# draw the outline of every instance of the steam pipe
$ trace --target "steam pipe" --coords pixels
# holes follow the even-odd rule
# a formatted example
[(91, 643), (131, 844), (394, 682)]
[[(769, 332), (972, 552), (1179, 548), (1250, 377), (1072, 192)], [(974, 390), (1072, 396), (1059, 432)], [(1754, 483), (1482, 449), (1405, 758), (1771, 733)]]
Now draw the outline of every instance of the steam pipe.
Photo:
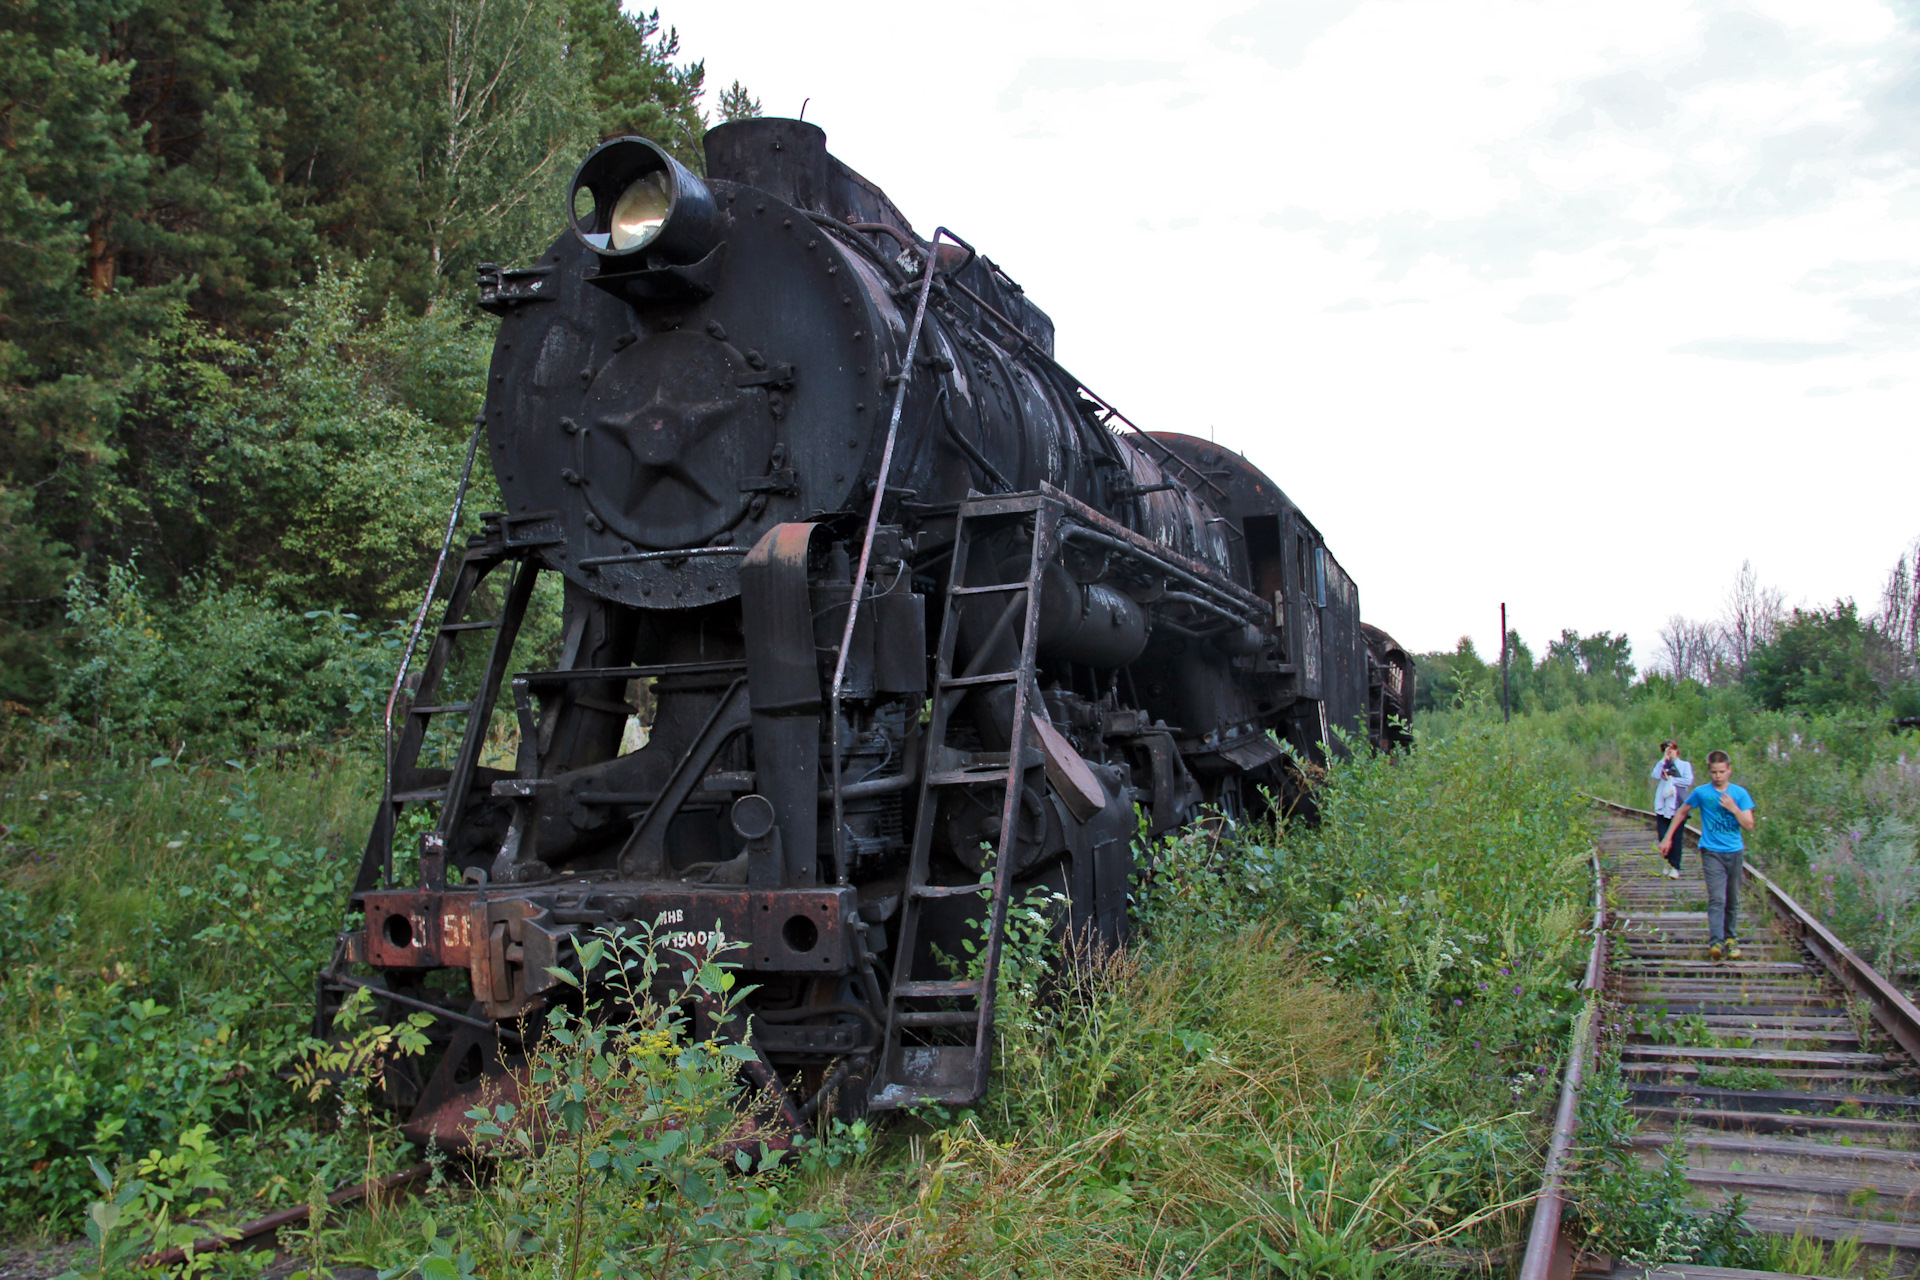
[(1070, 541), (1088, 541), (1123, 553), (1137, 560), (1146, 560), (1162, 571), (1212, 598), (1217, 602), (1211, 607), (1241, 622), (1259, 622), (1259, 615), (1200, 577), (1162, 559), (1150, 557), (1140, 549), (1121, 539), (1097, 530), (1074, 524), (1063, 529), (1061, 536)]

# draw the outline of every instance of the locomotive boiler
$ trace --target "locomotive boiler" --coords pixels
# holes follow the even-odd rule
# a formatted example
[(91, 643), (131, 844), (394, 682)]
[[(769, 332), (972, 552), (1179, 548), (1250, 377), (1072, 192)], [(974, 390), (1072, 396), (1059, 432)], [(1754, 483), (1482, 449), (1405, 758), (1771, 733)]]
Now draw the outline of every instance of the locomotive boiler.
[[(750, 1024), (699, 1027), (753, 1045), (755, 1080), (782, 1092), (786, 1119), (979, 1098), (987, 1082), (996, 968), (1008, 903), (1046, 887), (1067, 903), (1061, 926), (1118, 943), (1143, 841), (1213, 812), (1232, 819), (1291, 793), (1298, 766), (1334, 742), (1400, 742), (1412, 709), (1411, 660), (1388, 636), (1360, 621), (1357, 591), (1313, 526), (1272, 481), (1234, 452), (1188, 435), (1142, 432), (1053, 360), (1053, 324), (1005, 272), (949, 231), (921, 236), (880, 190), (828, 153), (821, 129), (789, 119), (727, 123), (707, 134), (704, 178), (636, 137), (600, 145), (572, 180), (568, 228), (533, 266), (480, 269), (479, 305), (500, 318), (481, 425), (503, 501), (469, 540), (391, 747), (388, 785), (353, 889), (348, 928), (323, 982), (322, 1017), (354, 986), (436, 1016), (436, 1054), (418, 1077), (391, 1072), (387, 1085), (413, 1136), (455, 1144), (481, 1089), (512, 1087), (522, 1031), (567, 990), (550, 971), (578, 963), (573, 944), (598, 929), (652, 925), (677, 948), (735, 942)], [(561, 585), (558, 646), (518, 645), (537, 579)], [(396, 831), (418, 838), (418, 878), (395, 882)], [(942, 962), (971, 942), (981, 963), (962, 973)], [(452, 751), (429, 766), (436, 724)]]

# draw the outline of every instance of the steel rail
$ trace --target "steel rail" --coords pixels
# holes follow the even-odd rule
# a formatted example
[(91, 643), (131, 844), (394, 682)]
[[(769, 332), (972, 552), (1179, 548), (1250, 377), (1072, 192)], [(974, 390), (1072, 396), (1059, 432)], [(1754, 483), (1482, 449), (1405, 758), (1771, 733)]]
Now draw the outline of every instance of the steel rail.
[(1553, 1268), (1565, 1203), (1565, 1163), (1578, 1123), (1578, 1100), (1597, 1045), (1596, 1027), (1598, 1004), (1604, 978), (1607, 939), (1602, 872), (1597, 850), (1590, 855), (1593, 900), (1592, 941), (1582, 989), (1586, 1000), (1575, 1026), (1556, 1111), (1555, 1124), (1543, 1168), (1543, 1176), (1527, 1247), (1518, 1275), (1520, 1280), (1547, 1280)]
[[(1867, 1005), (1875, 1022), (1885, 1034), (1910, 1055), (1920, 1062), (1920, 1009), (1748, 859), (1743, 861), (1744, 879), (1762, 889), (1768, 903), (1789, 933), (1797, 938), (1843, 988)], [(1653, 820), (1653, 812), (1590, 796), (1592, 802), (1621, 814)]]

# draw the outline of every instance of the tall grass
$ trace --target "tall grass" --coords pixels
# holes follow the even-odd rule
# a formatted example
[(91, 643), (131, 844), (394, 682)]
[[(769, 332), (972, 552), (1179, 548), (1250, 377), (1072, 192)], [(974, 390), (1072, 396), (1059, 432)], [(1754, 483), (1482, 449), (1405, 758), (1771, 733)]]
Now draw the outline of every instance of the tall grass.
[[(1271, 1274), (1350, 1277), (1502, 1267), (1522, 1238), (1576, 979), (1587, 831), (1571, 786), (1541, 744), (1481, 723), (1395, 759), (1365, 755), (1330, 768), (1317, 799), (1321, 822), (1215, 825), (1161, 844), (1137, 892), (1138, 930), (1125, 952), (1054, 951), (1041, 908), (1023, 918), (1002, 995), (993, 1086), (980, 1106), (837, 1130), (788, 1173), (755, 1177), (765, 1196), (715, 1200), (710, 1229), (754, 1250), (755, 1232), (796, 1233), (795, 1204), (825, 1219), (810, 1258), (767, 1238), (793, 1275), (1089, 1276)], [(343, 1140), (335, 1116), (299, 1108), (277, 1079), (306, 1031), (306, 978), (322, 959), (359, 843), (371, 777), (350, 762), (310, 756), (273, 771), (77, 770), (53, 761), (18, 767), (5, 783), (7, 901), (32, 949), (0, 991), (22, 1034), (0, 1049), (7, 1147), (0, 1164), (14, 1226), (66, 1227), (88, 1196), (86, 1157), (127, 1171), (152, 1153), (205, 1145), (237, 1192), (225, 1211), (239, 1219), (365, 1173), (367, 1145)], [(328, 1256), (386, 1266), (495, 1256), (497, 1226), (471, 1194), (442, 1188), (411, 1208), (371, 1211), (326, 1234)], [(611, 1200), (582, 1209), (594, 1220), (629, 1221), (632, 1207)], [(581, 1180), (582, 1195), (620, 1197), (617, 1180)], [(584, 1115), (607, 1115), (585, 1082)]]
[(1102, 1276), (1266, 1275), (1360, 1277), (1434, 1269), (1499, 1270), (1521, 1242), (1570, 1008), (1588, 828), (1580, 803), (1533, 748), (1488, 725), (1397, 758), (1365, 756), (1333, 766), (1318, 797), (1322, 822), (1194, 831), (1161, 847), (1139, 896), (1141, 928), (1128, 952), (1066, 954), (1053, 984), (1010, 983), (1002, 1005), (993, 1090), (972, 1114), (927, 1117), (905, 1146), (820, 1185), (818, 1199), (854, 1224), (835, 1275)]
[[(871, 1197), (892, 1203), (860, 1224), (835, 1262), (835, 1274), (872, 1276), (1057, 1274), (1090, 1277), (1262, 1274), (1366, 1275), (1437, 1257), (1449, 1244), (1466, 1245), (1447, 1258), (1480, 1258), (1512, 1235), (1535, 1168), (1522, 1114), (1451, 1115), (1440, 1125), (1407, 1107), (1406, 1075), (1383, 1060), (1370, 998), (1336, 988), (1272, 928), (1209, 942), (1192, 933), (1149, 961), (1135, 955), (1083, 957), (1069, 970), (1078, 996), (1042, 1017), (1029, 1010), (1002, 1034), (998, 1085), (981, 1112), (937, 1129), (892, 1171), (837, 1188), (845, 1209)], [(1444, 1076), (1453, 1065), (1438, 1059), (1425, 1069)]]

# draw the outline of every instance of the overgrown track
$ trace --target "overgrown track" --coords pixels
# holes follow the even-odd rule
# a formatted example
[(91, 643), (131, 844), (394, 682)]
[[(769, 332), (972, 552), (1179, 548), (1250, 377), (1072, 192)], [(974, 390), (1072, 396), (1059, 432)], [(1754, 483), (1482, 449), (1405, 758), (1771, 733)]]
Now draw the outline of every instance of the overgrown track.
[(1749, 1224), (1765, 1234), (1858, 1242), (1870, 1253), (1896, 1253), (1902, 1271), (1920, 1257), (1920, 1076), (1911, 1047), (1920, 1044), (1920, 1013), (1751, 864), (1740, 903), (1741, 960), (1714, 963), (1707, 959), (1706, 890), (1691, 830), (1682, 878), (1668, 879), (1653, 846), (1652, 814), (1604, 803), (1597, 846), (1609, 911), (1602, 986), (1612, 1022), (1621, 1029), (1620, 1066), (1641, 1123), (1635, 1142), (1650, 1164), (1679, 1132), (1685, 1136), (1688, 1182), (1711, 1205), (1743, 1197)]

